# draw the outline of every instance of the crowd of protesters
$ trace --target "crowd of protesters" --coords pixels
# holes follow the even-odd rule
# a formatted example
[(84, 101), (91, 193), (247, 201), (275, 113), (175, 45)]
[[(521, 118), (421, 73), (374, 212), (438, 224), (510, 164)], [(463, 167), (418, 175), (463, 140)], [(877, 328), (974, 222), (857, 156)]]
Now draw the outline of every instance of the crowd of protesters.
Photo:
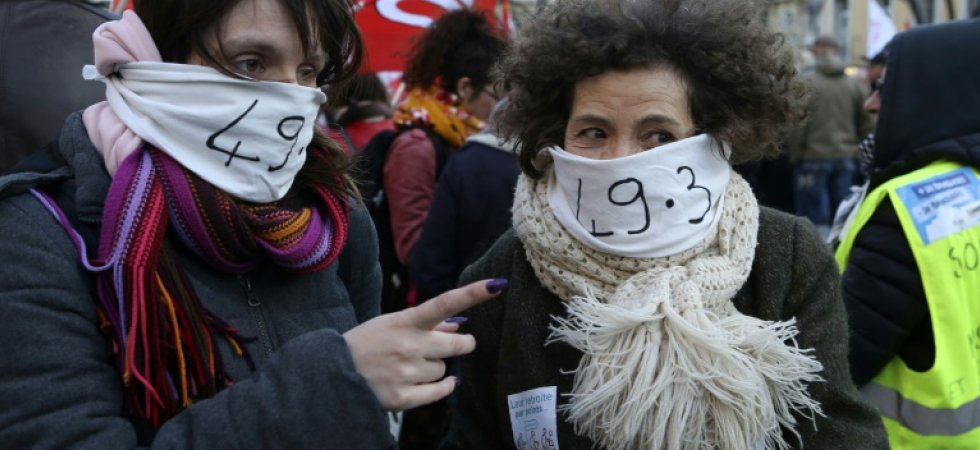
[(0, 3), (0, 165), (0, 447), (451, 449), (971, 449), (980, 447), (980, 351), (980, 50), (980, 19), (916, 27), (899, 34), (855, 76), (848, 74), (837, 39), (821, 35), (806, 49), (815, 64), (809, 68), (744, 0), (557, 0), (540, 9), (516, 34), (506, 33), (490, 13), (467, 9), (448, 11), (420, 33), (407, 56), (399, 90), (360, 68), (366, 48), (350, 0), (138, 0), (120, 17), (82, 0), (8, 0)]

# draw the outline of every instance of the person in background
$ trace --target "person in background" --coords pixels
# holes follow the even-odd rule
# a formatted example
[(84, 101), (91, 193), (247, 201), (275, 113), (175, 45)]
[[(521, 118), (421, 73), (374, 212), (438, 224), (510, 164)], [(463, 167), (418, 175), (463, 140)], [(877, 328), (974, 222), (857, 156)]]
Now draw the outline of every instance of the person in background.
[[(400, 131), (391, 144), (383, 168), (383, 184), (389, 207), (391, 236), (397, 261), (404, 266), (410, 266), (410, 256), (422, 232), (424, 222), (434, 199), (438, 177), (447, 161), (465, 142), (468, 137), (484, 129), (491, 110), (498, 100), (491, 77), (492, 68), (507, 47), (504, 39), (491, 25), (483, 12), (465, 9), (446, 12), (430, 26), (414, 45), (402, 78), (408, 96), (397, 105), (394, 118), (396, 126)], [(435, 446), (441, 436), (446, 407), (444, 402), (405, 412), (400, 444), (403, 450), (429, 449)], [(416, 294), (414, 281), (409, 277), (405, 304), (411, 306), (424, 299)]]
[[(864, 106), (864, 110), (870, 114), (873, 120), (877, 120), (878, 109), (876, 105), (877, 101), (874, 99), (875, 106), (870, 105), (876, 92), (880, 90), (880, 86), (884, 79), (884, 71), (887, 60), (887, 50), (883, 49), (869, 61), (866, 71), (866, 80), (868, 84), (868, 98), (865, 102)], [(859, 170), (855, 171), (855, 176), (852, 183), (852, 192), (867, 183), (867, 172), (870, 162), (869, 158), (870, 154), (869, 148), (873, 147), (874, 143), (874, 134), (870, 133), (858, 144), (857, 161)], [(837, 221), (836, 214), (833, 221)]]
[(887, 60), (887, 51), (883, 49), (884, 50), (880, 51), (869, 60), (865, 72), (865, 79), (869, 88), (869, 95), (875, 91), (878, 83), (883, 74)]
[[(402, 78), (407, 87), (408, 97), (397, 106), (394, 119), (397, 127), (409, 130), (398, 135), (392, 144), (384, 168), (384, 182), (390, 206), (392, 231), (398, 259), (406, 265), (422, 230), (423, 223), (434, 198), (439, 171), (437, 150), (446, 149), (450, 154), (461, 147), (469, 136), (482, 130), (497, 99), (491, 79), (491, 69), (505, 49), (505, 41), (491, 26), (482, 12), (462, 9), (446, 13), (436, 20), (415, 45)], [(435, 145), (433, 139), (442, 139), (442, 143)]]
[(810, 100), (805, 121), (794, 130), (788, 140), (791, 161), (794, 165), (795, 205), (796, 213), (810, 219), (824, 237), (828, 234), (834, 212), (842, 200), (849, 194), (857, 169), (855, 158), (858, 143), (873, 131), (874, 123), (872, 117), (862, 108), (866, 95), (859, 81), (844, 73), (845, 64), (839, 53), (839, 46), (835, 37), (823, 36), (815, 41), (811, 49), (816, 61), (816, 69), (805, 76), (810, 92)]
[(980, 448), (980, 427), (973, 408), (980, 399), (980, 376), (977, 371), (980, 328), (978, 252), (980, 245), (980, 89), (980, 19), (938, 25), (917, 27), (896, 36), (888, 46), (888, 60), (878, 88), (867, 101), (866, 108), (879, 114), (873, 145), (866, 147), (869, 183), (858, 206), (848, 216), (836, 255), (842, 274), (843, 299), (849, 313), (851, 376), (866, 397), (879, 409), (894, 450), (933, 448)]
[[(833, 248), (838, 248), (845, 226), (849, 226), (848, 221), (858, 205), (864, 198), (868, 191), (868, 178), (873, 156), (875, 141), (874, 133), (872, 133), (859, 143), (856, 158), (858, 166), (851, 188), (851, 192), (840, 204), (836, 209), (830, 230), (825, 241)], [(875, 75), (874, 80), (870, 84), (870, 90), (864, 105), (864, 110), (877, 120), (880, 104), (880, 97), (879, 92), (884, 80), (885, 71), (884, 66), (887, 60), (887, 49), (883, 49), (873, 60), (875, 64), (881, 64), (881, 68), (869, 73)]]
[[(877, 121), (879, 109), (879, 92), (884, 80), (885, 70), (885, 66), (887, 62), (887, 49), (882, 49), (869, 63), (867, 74), (867, 78), (869, 85), (869, 91), (867, 99), (864, 104), (864, 110), (869, 113), (875, 121)], [(858, 176), (856, 178), (856, 185), (862, 185), (866, 183), (867, 179), (867, 173), (870, 166), (870, 159), (874, 145), (874, 134), (870, 133), (858, 146), (857, 159), (859, 166)]]
[(440, 176), (435, 196), (420, 237), (413, 251), (410, 262), (411, 276), (416, 285), (419, 298), (429, 298), (454, 288), (463, 269), (481, 257), (502, 234), (510, 228), (514, 190), (520, 171), (514, 144), (503, 140), (496, 133), (495, 115), (507, 102), (506, 98), (500, 101), (491, 114), (489, 125), (485, 130), (469, 137), (466, 142), (450, 160)]
[[(91, 34), (97, 26), (116, 17), (105, 9), (81, 0), (11, 0), (0, 2), (0, 62), (3, 74), (0, 80), (0, 173), (10, 169), (22, 158), (56, 137), (65, 119), (70, 114), (103, 98), (103, 91), (98, 84), (85, 82), (79, 75), (79, 68), (88, 61), (92, 52)], [(43, 67), (45, 70), (24, 70), (29, 67)]]
[(347, 0), (156, 0), (139, 2), (119, 20), (103, 24), (94, 33), (95, 65), (84, 69), (85, 77), (105, 82), (106, 100), (69, 116), (59, 138), (31, 156), (23, 169), (0, 178), (0, 338), (0, 442), (6, 448), (235, 448), (395, 448), (384, 413), (429, 403), (447, 395), (456, 385), (441, 359), (473, 350), (475, 343), (446, 318), (493, 295), (506, 281), (482, 282), (450, 292), (414, 309), (378, 317), (380, 284), (376, 236), (347, 171), (347, 158), (337, 145), (314, 131), (314, 120), (325, 98), (320, 86), (341, 83), (357, 70), (362, 44)]
[(331, 108), (330, 115), (333, 123), (342, 130), (344, 142), (352, 152), (360, 151), (372, 137), (383, 130), (394, 129), (393, 114), (387, 90), (382, 82), (376, 74), (357, 74), (354, 78), (332, 102), (335, 105)]
[(760, 205), (791, 214), (795, 213), (794, 200), (794, 193), (793, 166), (790, 162), (785, 144), (783, 144), (777, 156), (746, 162), (732, 167), (749, 183)]
[(612, 449), (886, 449), (888, 444), (880, 420), (851, 383), (847, 359), (847, 323), (834, 259), (808, 220), (759, 206), (749, 187), (731, 165), (775, 154), (783, 130), (802, 115), (805, 89), (796, 76), (791, 56), (757, 13), (762, 4), (740, 0), (568, 0), (552, 3), (523, 30), (512, 54), (501, 64), (502, 82), (513, 91), (498, 120), (501, 135), (517, 142), (522, 170), (515, 193), (512, 226), (483, 257), (465, 270), (460, 281), (505, 275), (512, 283), (500, 300), (471, 309), (463, 328), (480, 342), (474, 352), (457, 360), (461, 385), (450, 400), (454, 411), (443, 449), (494, 450), (554, 446), (563, 450)]

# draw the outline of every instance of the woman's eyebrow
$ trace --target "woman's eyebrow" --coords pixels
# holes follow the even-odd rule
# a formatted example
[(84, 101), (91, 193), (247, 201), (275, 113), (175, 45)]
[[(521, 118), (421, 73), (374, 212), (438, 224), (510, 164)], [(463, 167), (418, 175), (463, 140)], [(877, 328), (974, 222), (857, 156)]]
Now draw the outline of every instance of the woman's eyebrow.
[(227, 39), (222, 42), (222, 47), (236, 49), (234, 50), (253, 49), (265, 52), (275, 52), (277, 49), (267, 41), (254, 36), (244, 36)]
[(657, 114), (653, 114), (643, 117), (638, 123), (639, 127), (655, 125), (668, 126), (678, 126), (681, 124), (671, 117), (665, 115)]
[(596, 125), (609, 128), (612, 127), (612, 122), (607, 118), (603, 116), (592, 114), (584, 114), (580, 115), (574, 116), (569, 120), (569, 125), (575, 125), (579, 126), (590, 125)]

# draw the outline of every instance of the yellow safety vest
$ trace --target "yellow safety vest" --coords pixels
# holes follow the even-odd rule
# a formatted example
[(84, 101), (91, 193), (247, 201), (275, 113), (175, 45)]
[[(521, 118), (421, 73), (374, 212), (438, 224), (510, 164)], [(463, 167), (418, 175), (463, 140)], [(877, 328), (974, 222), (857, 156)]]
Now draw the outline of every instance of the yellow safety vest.
[(846, 267), (856, 236), (886, 195), (891, 200), (915, 259), (925, 291), (932, 323), (936, 353), (934, 365), (925, 372), (912, 371), (899, 357), (893, 358), (877, 376), (861, 391), (876, 406), (883, 418), (892, 450), (980, 449), (980, 179), (976, 170), (951, 162), (938, 162), (891, 180), (872, 191), (860, 206), (852, 225), (835, 253), (841, 272)]

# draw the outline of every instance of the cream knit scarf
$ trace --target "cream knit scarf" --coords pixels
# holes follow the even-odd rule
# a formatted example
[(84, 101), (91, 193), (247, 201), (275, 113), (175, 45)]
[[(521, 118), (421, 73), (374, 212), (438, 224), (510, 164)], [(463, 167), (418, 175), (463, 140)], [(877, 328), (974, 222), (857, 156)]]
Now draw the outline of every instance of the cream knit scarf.
[(581, 244), (567, 233), (547, 205), (547, 176), (536, 182), (522, 175), (518, 184), (513, 212), (515, 230), (526, 247), (526, 256), (543, 285), (567, 303), (568, 318), (556, 318), (550, 342), (562, 341), (585, 353), (577, 366), (570, 402), (561, 407), (578, 433), (609, 450), (642, 449), (784, 449), (790, 446), (782, 436), (782, 426), (797, 434), (795, 413), (810, 418), (822, 413), (820, 405), (807, 394), (806, 384), (820, 381), (821, 364), (795, 343), (796, 321), (770, 322), (738, 313), (731, 300), (749, 276), (756, 246), (759, 209), (745, 180), (733, 173), (725, 194), (724, 211), (717, 228), (695, 247), (670, 257), (646, 259), (628, 258), (599, 252)]

